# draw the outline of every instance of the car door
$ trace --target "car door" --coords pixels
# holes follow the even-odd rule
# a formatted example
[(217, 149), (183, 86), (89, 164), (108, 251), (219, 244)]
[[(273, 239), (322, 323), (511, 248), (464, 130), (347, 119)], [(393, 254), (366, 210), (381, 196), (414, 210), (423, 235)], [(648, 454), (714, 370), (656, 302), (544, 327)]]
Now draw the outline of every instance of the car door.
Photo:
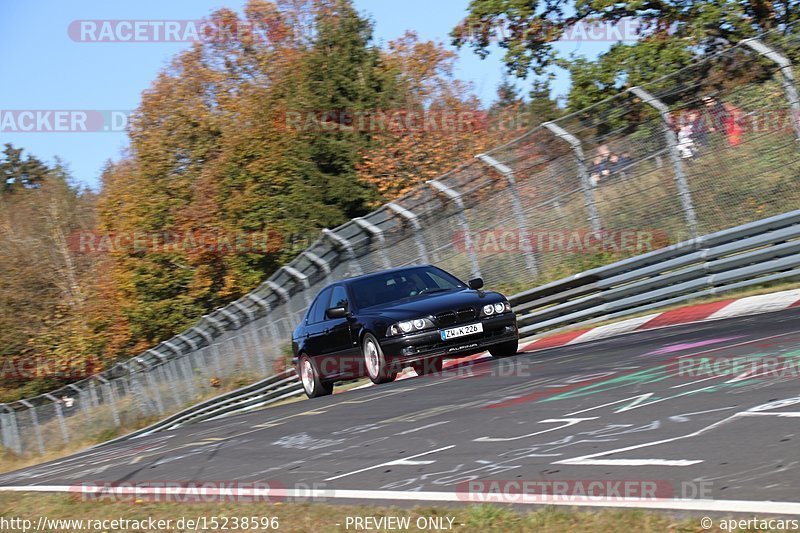
[(305, 351), (308, 355), (315, 358), (320, 357), (324, 354), (326, 323), (325, 312), (329, 304), (332, 288), (328, 287), (323, 290), (317, 297), (313, 303), (307, 318), (305, 326), (305, 342), (304, 340)]
[[(354, 377), (358, 372), (358, 366), (360, 362), (360, 351), (353, 343), (353, 319), (348, 317), (330, 318), (326, 317), (325, 323), (327, 332), (326, 341), (328, 346), (324, 349), (327, 354), (336, 361), (337, 374), (343, 377)], [(339, 284), (332, 287), (332, 293), (328, 307), (344, 307), (349, 310), (349, 301), (346, 289), (344, 285)]]

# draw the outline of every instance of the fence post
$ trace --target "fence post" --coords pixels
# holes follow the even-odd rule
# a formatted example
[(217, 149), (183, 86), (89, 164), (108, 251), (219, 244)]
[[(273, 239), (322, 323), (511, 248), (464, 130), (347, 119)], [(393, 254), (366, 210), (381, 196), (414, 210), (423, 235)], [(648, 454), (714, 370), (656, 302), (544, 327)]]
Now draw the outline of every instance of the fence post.
[(316, 267), (324, 272), (324, 279), (327, 283), (328, 278), (331, 273), (331, 269), (327, 261), (323, 260), (322, 258), (315, 254), (307, 250), (301, 253), (306, 256), (308, 260), (316, 266)]
[(351, 243), (347, 240), (328, 229), (323, 229), (322, 234), (335, 244), (345, 249), (349, 258), (355, 275), (360, 275), (364, 273), (357, 259)]
[[(259, 367), (263, 375), (267, 375), (267, 366), (265, 362), (260, 344), (261, 344), (256, 335), (254, 335), (255, 331), (254, 325), (256, 318), (255, 312), (244, 305), (240, 299), (231, 304), (245, 314), (249, 320), (248, 334), (253, 344), (253, 349), (256, 353), (254, 354), (258, 362)], [(247, 354), (248, 360), (250, 359), (250, 354)], [(243, 340), (243, 345), (246, 345)]]
[(16, 420), (16, 413), (14, 409), (5, 404), (0, 404), (0, 409), (6, 412), (0, 418), (2, 422), (2, 437), (4, 446), (9, 449), (13, 450), (16, 454), (21, 455), (22, 453), (21, 442), (18, 427)]
[(797, 139), (800, 140), (800, 100), (796, 86), (791, 62), (788, 58), (761, 41), (755, 38), (740, 41), (765, 57), (778, 65), (782, 78), (782, 83), (786, 97), (789, 103), (792, 117), (792, 123)]
[(23, 399), (18, 402), (29, 410), (29, 415), (34, 428), (34, 432), (37, 443), (39, 449), (40, 455), (44, 455), (45, 451), (45, 447), (40, 428), (38, 418), (35, 407), (32, 403), (27, 400)]
[(98, 374), (96, 375), (96, 379), (101, 382), (104, 392), (105, 390), (106, 401), (110, 406), (112, 413), (112, 417), (116, 426), (119, 427), (121, 423), (116, 403), (116, 398), (111, 384), (109, 380)]
[(580, 140), (576, 137), (558, 125), (552, 122), (545, 122), (541, 125), (549, 130), (559, 138), (570, 144), (575, 155), (576, 162), (580, 181), (584, 197), (584, 203), (587, 210), (590, 226), (593, 232), (598, 232), (602, 230), (602, 225), (599, 213), (594, 198), (594, 189), (586, 165), (586, 161)]
[(386, 270), (392, 267), (391, 263), (385, 243), (385, 238), (382, 230), (375, 225), (360, 217), (353, 218), (354, 223), (371, 235), (373, 237), (377, 239), (379, 248), (382, 258), (383, 265)]
[(472, 244), (469, 226), (465, 211), (465, 208), (461, 194), (452, 188), (437, 180), (430, 180), (425, 182), (435, 189), (449, 197), (457, 205), (459, 223), (464, 233), (464, 241), (472, 272), (471, 274), (473, 278), (480, 278), (481, 276), (479, 265), (475, 248)]
[(250, 293), (247, 297), (262, 307), (265, 313), (265, 318), (267, 319), (267, 323), (270, 330), (270, 335), (272, 339), (273, 348), (277, 357), (281, 355), (281, 349), (276, 328), (274, 324), (270, 319), (269, 314), (272, 310), (272, 307), (266, 300), (254, 293)]
[(89, 415), (88, 411), (89, 407), (84, 400), (83, 396), (83, 392), (80, 388), (73, 384), (69, 384), (66, 386), (76, 392), (76, 396), (75, 400), (79, 405), (80, 408), (84, 415), (88, 417)]
[(420, 256), (421, 261), (426, 264), (430, 262), (425, 244), (423, 231), (417, 215), (409, 210), (397, 204), (390, 202), (385, 206), (407, 220), (412, 225), (415, 240)]
[(518, 229), (520, 233), (520, 241), (526, 244), (527, 249), (523, 249), (527, 270), (534, 276), (538, 275), (537, 261), (529, 235), (525, 218), (516, 184), (513, 170), (487, 154), (478, 154), (475, 157), (493, 168), (505, 177), (508, 183), (508, 188), (511, 194), (512, 200), (512, 208), (515, 216)]
[(129, 374), (131, 393), (139, 410), (143, 416), (149, 416), (152, 411), (152, 406), (146, 394), (145, 386), (144, 385), (139, 378), (139, 374), (144, 374), (144, 363), (137, 361), (140, 367), (139, 371), (131, 370), (130, 374)]
[(661, 117), (663, 129), (675, 175), (675, 179), (680, 197), (685, 220), (690, 238), (697, 238), (697, 222), (690, 191), (683, 167), (683, 163), (678, 150), (676, 134), (672, 129), (669, 114), (669, 108), (652, 94), (639, 87), (630, 87), (629, 91), (639, 98), (646, 104), (657, 110)]
[(50, 393), (43, 394), (43, 396), (53, 402), (61, 434), (62, 434), (62, 439), (65, 444), (69, 443), (69, 434), (64, 418), (61, 401)]
[[(150, 394), (154, 402), (159, 415), (163, 415), (165, 411), (158, 385), (150, 371), (151, 369), (156, 368), (151, 366), (144, 366), (143, 371), (148, 387), (150, 390)], [(146, 390), (144, 394), (147, 394)]]
[(278, 270), (283, 270), (291, 277), (303, 285), (303, 292), (305, 301), (307, 306), (311, 306), (310, 284), (308, 276), (302, 273), (296, 269), (288, 265), (284, 265)]

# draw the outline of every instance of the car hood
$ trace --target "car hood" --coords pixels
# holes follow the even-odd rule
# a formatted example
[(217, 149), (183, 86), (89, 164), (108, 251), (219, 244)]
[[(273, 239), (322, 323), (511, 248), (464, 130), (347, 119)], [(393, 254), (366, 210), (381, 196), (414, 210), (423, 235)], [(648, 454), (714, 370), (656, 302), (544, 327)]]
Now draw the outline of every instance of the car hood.
[(441, 312), (462, 309), (468, 307), (477, 308), (490, 303), (502, 302), (506, 299), (498, 292), (464, 289), (456, 291), (436, 293), (400, 300), (386, 304), (371, 307), (360, 310), (359, 314), (378, 315), (396, 320), (403, 320), (430, 315), (434, 315)]

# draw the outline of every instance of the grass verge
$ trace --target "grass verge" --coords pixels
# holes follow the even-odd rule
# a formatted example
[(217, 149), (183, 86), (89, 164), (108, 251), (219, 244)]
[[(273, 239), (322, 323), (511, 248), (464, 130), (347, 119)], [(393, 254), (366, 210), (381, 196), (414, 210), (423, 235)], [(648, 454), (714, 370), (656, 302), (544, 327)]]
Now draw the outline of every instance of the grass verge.
[[(208, 526), (215, 517), (219, 526), (210, 530), (219, 530), (226, 517), (231, 531), (266, 530), (259, 528), (232, 528), (234, 519), (243, 517), (276, 518), (279, 531), (306, 532), (355, 530), (353, 523), (347, 529), (348, 517), (407, 517), (411, 526), (408, 530), (434, 530), (429, 527), (416, 528), (417, 524), (441, 524), (443, 529), (466, 532), (500, 531), (507, 532), (584, 532), (599, 533), (624, 531), (651, 532), (675, 532), (720, 531), (721, 518), (715, 518), (711, 529), (700, 528), (700, 517), (678, 518), (668, 513), (634, 510), (586, 510), (562, 507), (544, 507), (533, 510), (519, 510), (506, 506), (493, 505), (392, 507), (355, 505), (332, 505), (321, 503), (180, 503), (82, 501), (75, 496), (60, 494), (0, 493), (0, 517), (30, 520), (34, 527), (42, 515), (49, 520), (83, 519), (86, 527), (87, 521), (124, 519), (141, 521), (150, 519), (172, 520), (171, 526), (158, 531), (181, 531), (194, 528), (177, 528), (178, 521), (204, 517)], [(109, 532), (120, 531), (150, 531), (146, 528), (132, 529), (115, 528), (108, 522), (100, 530)], [(78, 527), (62, 524), (59, 528), (49, 528), (61, 532), (82, 531)], [(391, 529), (374, 528), (383, 531)]]

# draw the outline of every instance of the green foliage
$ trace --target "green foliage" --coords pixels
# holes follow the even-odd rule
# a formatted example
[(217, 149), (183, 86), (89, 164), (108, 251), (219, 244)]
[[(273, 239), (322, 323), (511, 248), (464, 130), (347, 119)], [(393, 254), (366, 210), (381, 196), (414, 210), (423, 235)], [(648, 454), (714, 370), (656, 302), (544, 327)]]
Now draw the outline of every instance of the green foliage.
[[(559, 0), (471, 0), (466, 19), (450, 33), (454, 45), (471, 47), (484, 58), (495, 39), (505, 51), (504, 61), (509, 72), (523, 79), (530, 73), (543, 77), (554, 65), (569, 69), (573, 84), (569, 97), (569, 108), (576, 110), (599, 101), (625, 87), (641, 84), (691, 64), (698, 59), (762, 32), (782, 27), (800, 18), (800, 3), (776, 1), (755, 2), (714, 0), (685, 0), (669, 3), (648, 3), (637, 0), (577, 0), (574, 4)], [(611, 24), (633, 19), (640, 23), (639, 39), (634, 43), (618, 43), (594, 62), (578, 57), (560, 57), (552, 45), (578, 24)]]

